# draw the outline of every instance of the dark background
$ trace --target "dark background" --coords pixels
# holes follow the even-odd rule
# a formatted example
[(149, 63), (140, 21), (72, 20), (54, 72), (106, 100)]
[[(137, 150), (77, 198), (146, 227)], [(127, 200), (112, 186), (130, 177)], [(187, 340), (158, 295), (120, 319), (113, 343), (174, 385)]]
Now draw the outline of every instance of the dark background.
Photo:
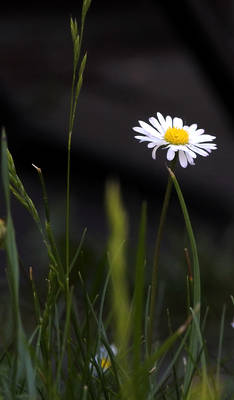
[[(234, 1), (189, 0), (183, 1), (133, 1), (118, 2), (94, 0), (87, 17), (83, 47), (89, 52), (83, 87), (78, 106), (78, 115), (72, 140), (72, 239), (77, 242), (84, 227), (88, 227), (87, 245), (95, 263), (95, 254), (100, 255), (106, 246), (107, 230), (104, 205), (105, 181), (115, 178), (120, 182), (124, 201), (129, 215), (130, 226), (129, 237), (134, 250), (142, 200), (148, 200), (148, 247), (150, 268), (159, 212), (167, 179), (165, 164), (165, 154), (162, 149), (156, 162), (152, 160), (150, 151), (134, 139), (133, 127), (139, 119), (146, 120), (158, 111), (165, 115), (180, 116), (188, 124), (196, 123), (208, 133), (217, 136), (218, 149), (207, 158), (199, 157), (194, 167), (178, 168), (177, 172), (189, 209), (199, 247), (205, 295), (218, 311), (233, 292), (233, 200), (234, 196), (233, 165), (234, 134), (233, 130), (234, 54)], [(47, 183), (54, 227), (59, 241), (63, 239), (65, 218), (64, 212), (65, 198), (67, 132), (72, 69), (72, 47), (69, 24), (70, 15), (79, 20), (81, 3), (68, 1), (59, 6), (53, 2), (41, 2), (28, 8), (21, 3), (12, 8), (11, 4), (2, 5), (0, 20), (0, 123), (6, 128), (10, 150), (14, 157), (18, 173), (37, 206), (42, 210), (42, 197), (36, 172), (30, 164), (34, 163), (42, 168)], [(165, 255), (162, 262), (171, 294), (178, 295), (184, 282), (185, 271), (183, 249), (186, 242), (183, 222), (178, 203), (174, 195), (164, 241)], [(39, 273), (46, 261), (39, 239), (26, 212), (13, 201), (17, 240), (25, 270), (32, 264)], [(0, 214), (4, 218), (4, 206)]]

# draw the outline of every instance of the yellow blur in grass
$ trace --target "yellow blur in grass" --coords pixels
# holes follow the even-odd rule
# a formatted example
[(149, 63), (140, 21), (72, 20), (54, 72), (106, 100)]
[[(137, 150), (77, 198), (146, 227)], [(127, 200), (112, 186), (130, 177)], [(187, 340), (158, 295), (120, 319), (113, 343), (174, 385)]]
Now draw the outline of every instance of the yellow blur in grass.
[(106, 190), (106, 200), (107, 212), (109, 223), (110, 233), (108, 245), (108, 254), (111, 277), (112, 284), (113, 302), (115, 318), (114, 317), (115, 325), (115, 340), (118, 348), (124, 352), (126, 351), (129, 335), (129, 322), (130, 308), (127, 284), (126, 267), (126, 244), (128, 227), (126, 214), (121, 199), (119, 185), (114, 183), (108, 183)]
[(194, 377), (188, 394), (186, 398), (186, 400), (221, 400), (221, 395), (222, 393), (221, 386), (218, 382), (211, 378), (207, 377), (203, 377), (203, 379), (198, 378)]

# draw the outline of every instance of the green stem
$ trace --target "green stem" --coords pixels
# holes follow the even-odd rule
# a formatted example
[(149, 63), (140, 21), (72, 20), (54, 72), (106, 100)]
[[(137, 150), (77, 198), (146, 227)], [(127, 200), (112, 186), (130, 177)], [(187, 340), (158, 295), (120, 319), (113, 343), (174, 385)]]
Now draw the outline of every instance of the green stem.
[[(157, 235), (156, 239), (155, 248), (153, 267), (152, 275), (151, 288), (150, 310), (149, 319), (148, 343), (148, 349), (151, 354), (152, 343), (153, 331), (156, 301), (157, 286), (158, 268), (158, 263), (163, 230), (167, 214), (168, 207), (171, 195), (172, 186), (173, 182), (171, 176), (169, 175), (162, 208), (159, 223)], [(174, 171), (177, 159), (177, 155), (172, 162), (171, 169)]]
[[(74, 46), (73, 75), (72, 80), (71, 99), (70, 104), (69, 127), (68, 141), (67, 160), (67, 165), (66, 198), (66, 231), (65, 235), (66, 257), (66, 278), (67, 290), (69, 287), (69, 275), (70, 253), (70, 247), (69, 243), (70, 239), (70, 184), (71, 165), (70, 167), (71, 159), (71, 141), (74, 123), (74, 120), (76, 111), (77, 101), (79, 93), (78, 94), (74, 93), (76, 84), (76, 80), (79, 79), (79, 75), (77, 79), (77, 70), (80, 54), (81, 46), (83, 37), (84, 23), (86, 18), (82, 17), (81, 32), (79, 41), (77, 41), (77, 48), (74, 41)], [(78, 31), (77, 33), (77, 39), (78, 37)]]
[(68, 277), (69, 279), (69, 271), (70, 255), (70, 251), (69, 240), (70, 240), (69, 236), (69, 232), (70, 212), (70, 171), (71, 151), (71, 141), (72, 131), (69, 132), (68, 143), (67, 163), (67, 181), (66, 200), (66, 273), (67, 283), (69, 287)]

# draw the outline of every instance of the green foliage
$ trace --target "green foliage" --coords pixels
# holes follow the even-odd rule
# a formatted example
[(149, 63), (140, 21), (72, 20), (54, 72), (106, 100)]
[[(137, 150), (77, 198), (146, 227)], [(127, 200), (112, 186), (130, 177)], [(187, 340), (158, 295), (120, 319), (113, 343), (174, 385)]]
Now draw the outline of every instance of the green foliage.
[[(146, 240), (147, 224), (147, 206), (143, 203), (140, 218), (137, 247), (134, 261), (129, 263), (128, 218), (121, 196), (120, 186), (116, 183), (108, 183), (106, 189), (106, 208), (109, 225), (109, 236), (106, 253), (95, 271), (92, 264), (92, 277), (88, 279), (82, 267), (81, 255), (86, 252), (85, 244), (86, 230), (81, 233), (81, 239), (74, 247), (73, 256), (71, 250), (69, 219), (70, 215), (70, 161), (71, 140), (77, 108), (87, 57), (86, 53), (81, 57), (82, 43), (85, 20), (91, 1), (83, 0), (80, 29), (77, 21), (71, 18), (70, 24), (73, 47), (73, 73), (68, 132), (68, 146), (66, 200), (66, 228), (65, 243), (59, 246), (51, 223), (49, 201), (41, 168), (35, 166), (41, 183), (44, 217), (40, 216), (17, 173), (12, 157), (7, 147), (6, 135), (3, 129), (1, 143), (1, 173), (6, 212), (6, 222), (1, 220), (0, 234), (7, 260), (6, 272), (10, 296), (10, 307), (12, 326), (8, 327), (6, 344), (0, 343), (0, 399), (55, 400), (113, 400), (117, 399), (128, 400), (180, 400), (218, 400), (226, 395), (222, 377), (222, 351), (224, 336), (225, 306), (221, 318), (217, 360), (214, 374), (210, 366), (204, 333), (206, 312), (202, 323), (200, 276), (197, 246), (184, 198), (178, 182), (173, 172), (169, 169), (169, 189), (166, 193), (160, 225), (160, 233), (164, 225), (171, 190), (174, 185), (182, 211), (191, 253), (192, 272), (187, 281), (187, 294), (184, 320), (176, 330), (172, 329), (171, 316), (168, 309), (168, 336), (158, 340), (159, 332), (153, 331), (156, 301), (156, 285), (153, 296), (146, 278), (146, 270), (152, 267), (147, 256)], [(19, 259), (11, 210), (11, 193), (15, 196), (32, 217), (38, 228), (48, 256), (48, 267), (45, 279), (45, 297), (41, 297), (34, 271), (30, 268), (29, 273), (33, 302), (32, 312), (33, 328), (27, 334), (22, 319)], [(133, 289), (129, 284), (129, 264), (135, 265)], [(157, 241), (157, 262), (162, 234)], [(189, 253), (187, 249), (187, 261), (190, 265)], [(65, 257), (61, 249), (65, 247)]]

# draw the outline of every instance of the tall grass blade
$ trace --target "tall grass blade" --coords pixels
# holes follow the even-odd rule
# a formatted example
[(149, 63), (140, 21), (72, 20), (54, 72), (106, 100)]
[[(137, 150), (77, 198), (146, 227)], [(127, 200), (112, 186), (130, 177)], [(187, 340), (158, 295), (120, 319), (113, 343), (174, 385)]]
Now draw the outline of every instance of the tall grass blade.
[(131, 318), (129, 298), (127, 283), (126, 268), (126, 249), (125, 251), (127, 236), (127, 217), (121, 199), (119, 186), (113, 183), (109, 183), (106, 188), (106, 204), (110, 230), (110, 233), (108, 245), (108, 255), (112, 287), (112, 293), (113, 309), (115, 325), (113, 326), (113, 330), (115, 339), (115, 343), (118, 349), (118, 354), (117, 359), (120, 360), (121, 365), (124, 376), (121, 389), (123, 399), (132, 398), (132, 391), (129, 386), (130, 382), (127, 377), (128, 376), (129, 366), (127, 356), (127, 351), (130, 333)]
[(10, 289), (11, 299), (11, 308), (13, 316), (14, 328), (14, 335), (16, 350), (16, 357), (13, 376), (13, 385), (12, 389), (13, 393), (16, 392), (17, 381), (25, 372), (28, 391), (31, 399), (36, 399), (36, 392), (34, 376), (34, 371), (32, 365), (28, 346), (22, 325), (19, 301), (19, 270), (18, 253), (16, 244), (14, 227), (11, 214), (10, 199), (10, 188), (9, 175), (8, 158), (7, 141), (5, 132), (3, 129), (1, 140), (1, 158), (2, 178), (4, 194), (6, 206), (7, 223), (6, 224), (6, 234), (5, 245), (7, 257), (7, 272)]
[(128, 292), (126, 274), (126, 256), (125, 251), (127, 236), (127, 218), (120, 196), (120, 190), (118, 184), (108, 183), (106, 190), (106, 201), (108, 217), (110, 229), (110, 236), (108, 246), (109, 263), (111, 276), (113, 296), (113, 305), (115, 316), (116, 325), (115, 327), (116, 345), (124, 351), (126, 352), (129, 334), (129, 326), (128, 322), (130, 313), (130, 309)]
[(75, 118), (77, 106), (78, 99), (82, 85), (83, 81), (83, 75), (86, 63), (87, 58), (87, 54), (84, 55), (80, 65), (79, 72), (78, 67), (81, 50), (82, 46), (84, 26), (85, 22), (86, 15), (91, 4), (91, 0), (83, 0), (80, 33), (78, 30), (78, 26), (77, 21), (71, 18), (70, 23), (71, 34), (73, 43), (73, 70), (72, 83), (70, 103), (69, 120), (68, 132), (67, 155), (67, 166), (66, 189), (66, 204), (65, 233), (66, 264), (66, 269), (67, 291), (69, 284), (70, 260), (70, 181), (71, 159), (71, 142)]
[[(200, 276), (199, 261), (196, 243), (186, 205), (184, 200), (183, 195), (178, 182), (176, 178), (174, 173), (168, 168), (171, 177), (180, 203), (184, 218), (187, 232), (188, 235), (192, 253), (193, 271), (193, 296), (192, 294), (193, 310), (197, 305), (201, 305), (201, 299)], [(188, 360), (184, 381), (184, 389), (185, 397), (189, 388), (194, 370), (194, 359), (196, 363), (198, 356), (199, 340), (196, 327), (194, 320), (193, 320), (190, 337), (189, 352), (191, 355)], [(200, 324), (200, 306), (196, 316), (197, 323)]]

